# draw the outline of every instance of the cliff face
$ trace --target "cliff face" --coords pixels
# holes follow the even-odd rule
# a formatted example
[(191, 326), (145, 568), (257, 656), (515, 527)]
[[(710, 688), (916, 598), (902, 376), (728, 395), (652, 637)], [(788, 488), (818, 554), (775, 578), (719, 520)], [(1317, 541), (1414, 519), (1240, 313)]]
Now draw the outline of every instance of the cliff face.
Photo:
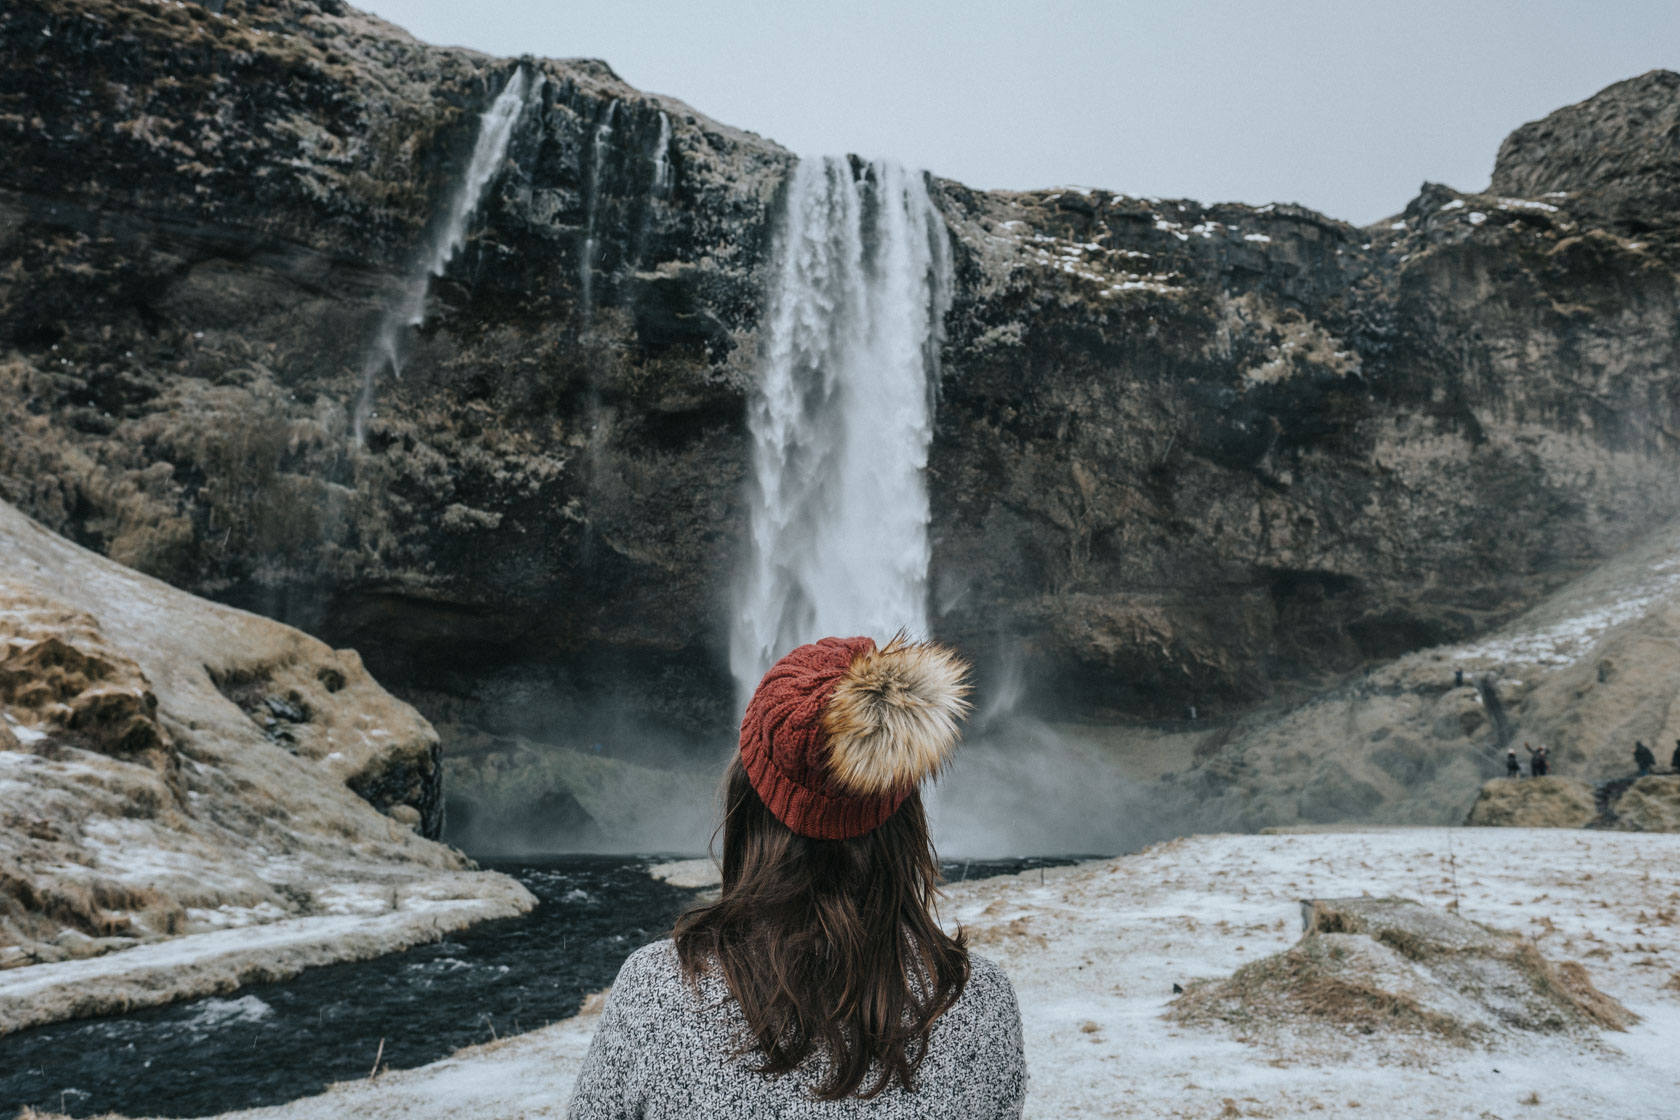
[(742, 481), (743, 412), (769, 207), (789, 161), (779, 149), (627, 88), (599, 63), (526, 63), (545, 79), (522, 114), (471, 240), (440, 279), (398, 379), (379, 377), (365, 451), (354, 449), (349, 429), (377, 323), (414, 270), (418, 251), (471, 154), (481, 110), (514, 73), (516, 64), (423, 45), (334, 1), (196, 5), (28, 1), (0, 14), (6, 170), (0, 173), (0, 332), (6, 344), (4, 490), (50, 526), (139, 569), (361, 647), (383, 676), (415, 689), (542, 707), (632, 677), (635, 689), (665, 676), (683, 721), (715, 716), (730, 700), (715, 648)]
[[(1361, 231), (1291, 207), (1213, 207), (1094, 194), (979, 196), (948, 188), (945, 198), (971, 262), (955, 321), (935, 454), (936, 566), (947, 629), (980, 649), (1014, 640), (1045, 683), (1122, 711), (1207, 712), (1263, 697), (1282, 680), (1344, 670), (1478, 632), (1673, 511), (1677, 358), (1675, 253), (1597, 223), (1594, 198), (1465, 195), (1432, 184), (1394, 221)], [(1650, 220), (1675, 223), (1680, 211), (1655, 211)]]
[[(61, 533), (178, 585), (293, 622), (363, 653), (376, 673), (439, 717), (525, 734), (603, 710), (710, 735), (730, 721), (725, 642), (747, 459), (745, 408), (778, 191), (793, 161), (778, 147), (627, 87), (598, 62), (506, 61), (424, 45), (333, 0), (177, 4), (18, 0), (0, 14), (0, 328), (1, 492)], [(1486, 196), (1429, 185), (1396, 221), (1362, 231), (1292, 206), (1206, 206), (1090, 192), (981, 193), (934, 181), (959, 262), (932, 458), (935, 628), (990, 666), (1016, 662), (1043, 698), (1093, 713), (1171, 714), (1239, 707), (1294, 685), (1486, 628), (1680, 508), (1676, 208), (1672, 203), (1674, 75), (1654, 73), (1513, 134)], [(438, 279), (397, 378), (379, 376), (365, 448), (350, 433), (369, 349), (472, 150), (479, 116), (520, 65), (541, 76), (464, 247)]]

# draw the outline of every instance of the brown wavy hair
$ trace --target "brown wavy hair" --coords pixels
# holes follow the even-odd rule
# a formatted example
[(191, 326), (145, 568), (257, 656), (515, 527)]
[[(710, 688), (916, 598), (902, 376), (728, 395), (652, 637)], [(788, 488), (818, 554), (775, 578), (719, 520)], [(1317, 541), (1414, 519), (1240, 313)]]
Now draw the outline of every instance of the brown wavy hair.
[(741, 1008), (750, 1034), (739, 1054), (759, 1054), (756, 1072), (778, 1076), (795, 1070), (814, 1050), (829, 1058), (827, 1073), (811, 1090), (817, 1099), (873, 1098), (895, 1083), (912, 1092), (934, 1021), (957, 1001), (969, 975), (965, 937), (945, 934), (934, 913), (941, 877), (920, 795), (914, 792), (879, 828), (851, 840), (818, 840), (796, 834), (772, 815), (752, 787), (737, 757), (725, 778), (721, 897), (684, 913), (672, 934), (682, 970), (692, 982), (716, 968)]

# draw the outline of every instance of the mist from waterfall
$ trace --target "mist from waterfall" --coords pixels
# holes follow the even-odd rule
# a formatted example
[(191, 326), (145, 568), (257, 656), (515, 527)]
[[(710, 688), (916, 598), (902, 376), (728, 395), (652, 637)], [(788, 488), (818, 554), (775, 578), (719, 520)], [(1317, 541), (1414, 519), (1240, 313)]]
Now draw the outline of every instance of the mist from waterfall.
[(899, 630), (926, 633), (929, 505), (925, 479), (944, 318), (953, 288), (945, 223), (928, 197), (923, 175), (885, 162), (854, 164), (844, 158), (801, 160), (789, 181), (766, 316), (758, 383), (748, 411), (753, 444), (748, 547), (731, 638), (731, 663), (742, 705), (773, 660), (794, 646), (827, 635), (889, 636)]
[(353, 442), (358, 449), (364, 444), (367, 421), (371, 418), (377, 379), (388, 368), (394, 377), (401, 376), (402, 344), (405, 333), (424, 322), (426, 300), (432, 278), (441, 275), (465, 243), (468, 228), (496, 174), (501, 170), (514, 129), (527, 106), (534, 101), (546, 80), (540, 73), (533, 82), (521, 66), (481, 117), (479, 130), (465, 175), (450, 196), (441, 217), (434, 224), (432, 237), (396, 301), (387, 309), (363, 365), (360, 394), (352, 422)]

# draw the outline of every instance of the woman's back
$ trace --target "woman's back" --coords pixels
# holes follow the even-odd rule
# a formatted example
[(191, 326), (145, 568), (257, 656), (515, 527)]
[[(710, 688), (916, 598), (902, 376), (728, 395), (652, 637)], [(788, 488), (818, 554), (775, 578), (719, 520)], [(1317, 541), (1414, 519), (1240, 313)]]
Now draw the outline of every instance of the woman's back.
[(950, 650), (900, 635), (880, 648), (871, 638), (828, 638), (792, 650), (766, 673), (743, 715), (739, 751), (725, 775), (720, 895), (679, 917), (671, 939), (639, 951), (623, 967), (577, 1082), (569, 1114), (576, 1120), (672, 1120), (679, 1117), (733, 1118), (864, 1117), (979, 1120), (1020, 1115), (1026, 1087), (1019, 1015), (1011, 986), (996, 965), (969, 955), (963, 933), (948, 934), (935, 914), (940, 872), (918, 787), (939, 772), (955, 747), (966, 705), (968, 666)]
[(756, 1073), (746, 1021), (723, 981), (715, 972), (700, 976), (697, 987), (683, 976), (672, 942), (664, 940), (645, 947), (626, 961), (608, 1000), (568, 1111), (570, 1120), (673, 1120), (692, 1117), (793, 1118), (846, 1117), (987, 1120), (1020, 1115), (1026, 1087), (1020, 1024), (1013, 988), (994, 963), (970, 953), (970, 974), (959, 999), (933, 1024), (913, 1095), (894, 1083), (872, 1099), (815, 1100), (810, 1089), (825, 1073), (825, 1058), (815, 1051), (797, 1071), (779, 1076)]

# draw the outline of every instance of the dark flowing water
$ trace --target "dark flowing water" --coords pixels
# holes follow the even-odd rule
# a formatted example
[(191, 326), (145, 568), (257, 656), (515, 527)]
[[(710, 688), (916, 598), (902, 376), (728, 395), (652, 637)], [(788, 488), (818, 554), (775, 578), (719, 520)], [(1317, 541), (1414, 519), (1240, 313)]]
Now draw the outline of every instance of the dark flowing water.
[[(112, 1111), (138, 1116), (190, 1117), (276, 1104), (317, 1092), (330, 1082), (368, 1076), (383, 1039), (382, 1062), (397, 1070), (425, 1064), (464, 1047), (575, 1015), (585, 995), (609, 985), (627, 954), (662, 935), (696, 894), (652, 879), (645, 870), (657, 860), (637, 857), (570, 855), (484, 864), (519, 879), (539, 898), (538, 907), (526, 917), (483, 923), (438, 942), (368, 961), (315, 968), (287, 982), (248, 986), (229, 996), (200, 999), (119, 1016), (49, 1025), (0, 1038), (0, 1118), (12, 1118), (26, 1105), (82, 1117)], [(945, 862), (946, 877), (956, 881), (1072, 862), (1063, 858)]]

